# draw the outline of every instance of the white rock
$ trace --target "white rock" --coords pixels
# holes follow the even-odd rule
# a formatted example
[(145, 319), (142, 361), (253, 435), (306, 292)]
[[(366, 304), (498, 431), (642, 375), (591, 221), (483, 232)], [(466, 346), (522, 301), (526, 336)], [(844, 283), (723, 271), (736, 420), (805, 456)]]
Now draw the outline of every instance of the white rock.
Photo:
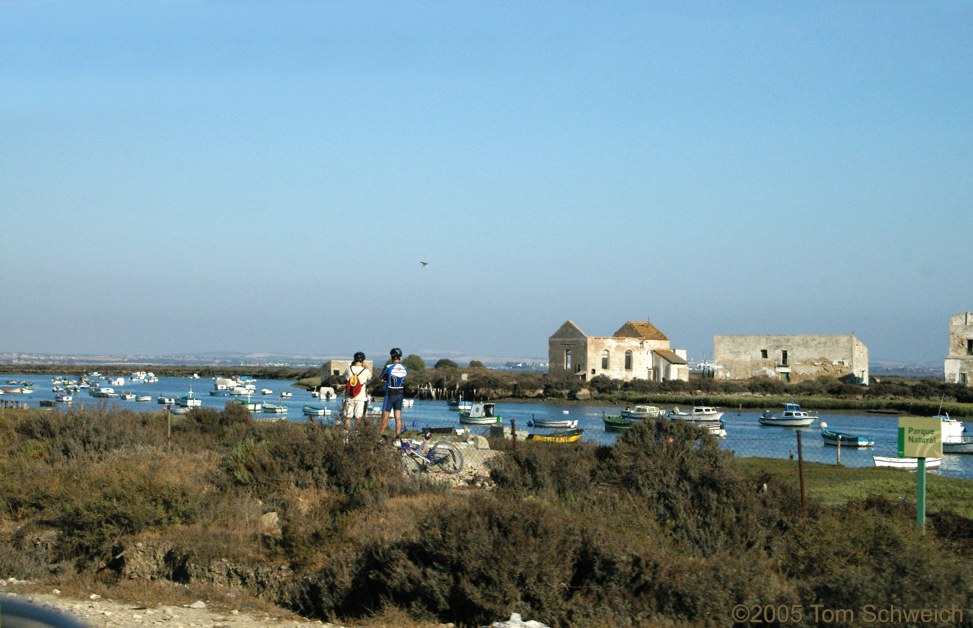
[(189, 605), (189, 608), (197, 609), (201, 609), (206, 608), (206, 604), (202, 600), (198, 600)]

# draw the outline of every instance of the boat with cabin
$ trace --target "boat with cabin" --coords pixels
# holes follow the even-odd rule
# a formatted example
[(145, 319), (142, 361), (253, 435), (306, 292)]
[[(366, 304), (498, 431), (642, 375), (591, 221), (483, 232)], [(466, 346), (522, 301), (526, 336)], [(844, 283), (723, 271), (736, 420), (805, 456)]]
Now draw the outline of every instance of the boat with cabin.
[(460, 423), (474, 425), (489, 425), (502, 423), (502, 417), (495, 415), (495, 404), (490, 402), (477, 402), (472, 404), (470, 410), (461, 410), (459, 414)]
[(694, 406), (691, 411), (685, 412), (676, 407), (667, 414), (668, 418), (675, 420), (682, 420), (692, 422), (719, 422), (725, 412), (714, 407), (708, 406)]
[(655, 419), (659, 417), (661, 413), (661, 409), (656, 406), (637, 404), (628, 406), (621, 411), (621, 417), (628, 419), (637, 420)]
[(760, 424), (768, 426), (795, 427), (806, 427), (811, 425), (818, 417), (812, 413), (802, 410), (799, 404), (793, 402), (784, 404), (784, 410), (779, 416), (772, 413), (769, 410), (764, 412), (759, 419)]

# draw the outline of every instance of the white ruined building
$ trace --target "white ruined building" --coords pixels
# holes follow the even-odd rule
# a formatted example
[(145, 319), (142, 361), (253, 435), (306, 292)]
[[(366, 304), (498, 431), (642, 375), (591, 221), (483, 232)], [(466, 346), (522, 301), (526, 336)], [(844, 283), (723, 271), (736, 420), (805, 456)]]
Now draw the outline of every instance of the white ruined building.
[(571, 374), (585, 382), (599, 375), (619, 380), (645, 379), (651, 381), (688, 380), (689, 369), (685, 349), (671, 350), (669, 338), (648, 321), (628, 321), (610, 337), (587, 336), (573, 321), (566, 321), (549, 339), (549, 371), (552, 375)]

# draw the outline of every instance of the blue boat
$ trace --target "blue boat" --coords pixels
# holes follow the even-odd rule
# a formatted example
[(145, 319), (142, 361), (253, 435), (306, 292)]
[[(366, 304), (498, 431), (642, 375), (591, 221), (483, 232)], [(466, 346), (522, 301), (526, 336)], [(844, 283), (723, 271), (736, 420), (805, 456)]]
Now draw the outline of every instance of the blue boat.
[(821, 431), (824, 444), (828, 445), (860, 448), (874, 446), (875, 442), (873, 438), (867, 436), (851, 434), (827, 429), (827, 423), (821, 422)]

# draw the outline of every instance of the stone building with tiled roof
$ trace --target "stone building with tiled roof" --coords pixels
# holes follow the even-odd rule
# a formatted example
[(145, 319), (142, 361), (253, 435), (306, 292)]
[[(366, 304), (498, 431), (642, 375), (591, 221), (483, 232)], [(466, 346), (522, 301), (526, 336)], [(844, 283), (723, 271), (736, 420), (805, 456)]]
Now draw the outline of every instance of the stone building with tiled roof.
[(587, 336), (573, 321), (566, 321), (549, 339), (549, 372), (553, 375), (571, 374), (585, 382), (599, 375), (625, 381), (640, 379), (655, 381), (679, 380), (687, 381), (689, 373), (685, 350), (671, 350), (669, 338), (648, 321), (628, 321), (610, 337)]

